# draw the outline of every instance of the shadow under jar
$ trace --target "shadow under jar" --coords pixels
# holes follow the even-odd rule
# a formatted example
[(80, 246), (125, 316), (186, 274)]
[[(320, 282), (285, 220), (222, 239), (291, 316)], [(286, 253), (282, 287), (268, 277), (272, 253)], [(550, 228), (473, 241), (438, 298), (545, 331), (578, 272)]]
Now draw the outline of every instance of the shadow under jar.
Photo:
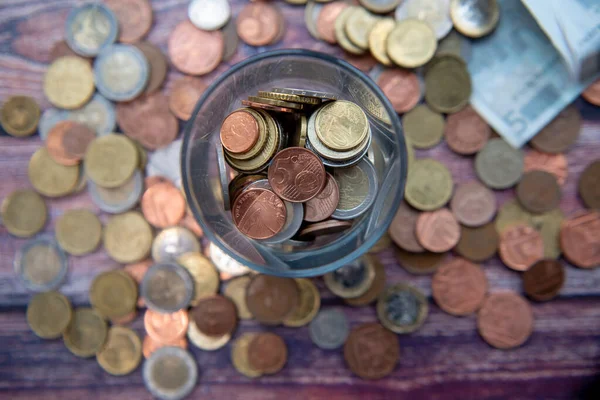
[[(261, 273), (289, 277), (304, 277), (321, 275), (348, 264), (362, 255), (386, 232), (402, 199), (407, 171), (407, 154), (400, 121), (392, 106), (375, 83), (360, 71), (344, 61), (321, 53), (303, 50), (283, 50), (259, 54), (232, 67), (210, 86), (199, 101), (186, 127), (182, 151), (182, 170), (183, 184), (190, 208), (209, 239), (235, 260)], [(351, 228), (330, 242), (317, 240), (302, 246), (266, 245), (239, 232), (232, 220), (231, 212), (224, 209), (216, 150), (220, 142), (220, 127), (227, 115), (241, 106), (241, 100), (254, 95), (260, 90), (270, 90), (275, 87), (304, 89), (334, 93), (340, 100), (348, 100), (361, 106), (368, 118), (372, 134), (371, 153), (377, 175), (377, 193), (371, 208), (355, 220)]]

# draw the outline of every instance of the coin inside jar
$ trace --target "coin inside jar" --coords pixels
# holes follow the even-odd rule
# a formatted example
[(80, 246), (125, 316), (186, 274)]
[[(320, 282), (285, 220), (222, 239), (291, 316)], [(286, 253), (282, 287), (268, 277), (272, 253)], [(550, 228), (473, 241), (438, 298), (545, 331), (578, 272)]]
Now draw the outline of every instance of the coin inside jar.
[(0, 112), (0, 123), (3, 129), (12, 136), (19, 137), (23, 137), (28, 136), (34, 133), (40, 120), (40, 109), (34, 99), (26, 96), (12, 96), (4, 103)]
[(34, 190), (16, 190), (8, 195), (3, 201), (0, 208), (2, 220), (4, 226), (10, 234), (23, 238), (30, 237), (42, 230), (47, 220), (47, 208), (43, 199)]
[(256, 239), (266, 239), (271, 237), (278, 233), (283, 227), (285, 223), (287, 213), (283, 201), (271, 191), (264, 189), (250, 189), (245, 191), (237, 197), (232, 208), (233, 220), (239, 230), (247, 236)]
[(338, 206), (340, 193), (337, 183), (331, 174), (326, 173), (326, 181), (321, 191), (313, 198), (304, 203), (304, 220), (308, 222), (320, 222), (330, 217), (335, 211)]
[(397, 364), (400, 356), (400, 349), (397, 336), (381, 325), (377, 323), (364, 323), (352, 329), (344, 346), (344, 359), (347, 365), (354, 374), (364, 379), (380, 379), (388, 375), (393, 371)]
[(73, 314), (71, 304), (65, 296), (55, 291), (50, 291), (37, 294), (31, 299), (28, 305), (26, 314), (27, 322), (32, 331), (39, 337), (46, 339), (54, 339), (60, 337), (70, 323)]
[(331, 215), (335, 218), (345, 220), (356, 218), (369, 210), (375, 199), (377, 192), (377, 176), (374, 167), (370, 161), (362, 159), (359, 163), (349, 168), (340, 169), (342, 168), (335, 169), (333, 175), (339, 188), (340, 197), (336, 211)]
[(352, 298), (360, 296), (368, 290), (372, 283), (375, 275), (375, 271), (373, 265), (364, 261), (364, 259), (360, 259), (353, 263), (342, 267), (334, 271), (324, 275), (324, 281), (329, 290), (338, 296), (344, 298)]
[(159, 312), (166, 313), (172, 313), (185, 308), (189, 305), (193, 295), (193, 281), (186, 269), (175, 263), (169, 263), (164, 262), (155, 264), (146, 272), (141, 285), (141, 293), (145, 300), (148, 307)]
[(118, 22), (116, 17), (112, 10), (102, 3), (96, 4), (86, 4), (79, 7), (73, 8), (67, 17), (66, 24), (66, 40), (70, 48), (80, 55), (87, 57), (96, 56), (103, 49), (116, 41), (118, 32)]
[(349, 150), (359, 145), (369, 133), (369, 124), (365, 114), (361, 107), (354, 103), (342, 100), (337, 100), (322, 107), (317, 115), (315, 123), (316, 131), (318, 138), (329, 148), (340, 151)]
[(103, 242), (107, 252), (115, 261), (123, 263), (131, 263), (139, 261), (147, 257), (150, 252), (152, 241), (152, 229), (139, 212), (131, 211), (126, 213), (113, 216), (107, 221), (103, 234)]
[(309, 150), (297, 147), (289, 147), (277, 153), (269, 166), (268, 175), (269, 182), (275, 193), (280, 197), (285, 200), (293, 202), (305, 202), (310, 200), (321, 192), (326, 182), (327, 178), (323, 164), (316, 155)]

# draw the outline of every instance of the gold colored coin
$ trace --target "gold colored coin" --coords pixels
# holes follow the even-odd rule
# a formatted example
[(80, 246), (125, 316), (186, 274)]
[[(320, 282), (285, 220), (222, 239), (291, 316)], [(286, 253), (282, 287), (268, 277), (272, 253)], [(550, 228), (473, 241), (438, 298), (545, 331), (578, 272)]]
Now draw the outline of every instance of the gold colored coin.
[(423, 159), (414, 161), (408, 174), (405, 192), (405, 198), (408, 203), (419, 210), (426, 211), (432, 211), (440, 208), (446, 204), (451, 198), (453, 190), (453, 179), (451, 173), (444, 164), (432, 159)]
[(406, 136), (405, 137), (405, 141), (407, 153), (407, 162), (409, 171), (416, 158), (415, 157), (414, 148), (410, 139)]
[(321, 103), (321, 99), (312, 97), (303, 96), (292, 94), (280, 93), (265, 91), (259, 91), (258, 94), (261, 98), (267, 98), (285, 101), (288, 102), (299, 103), (313, 105), (317, 105)]
[(279, 107), (285, 107), (300, 110), (304, 108), (304, 104), (290, 102), (276, 99), (269, 98), (265, 98), (254, 96), (249, 96), (248, 99), (250, 101), (265, 104), (267, 104)]
[(542, 238), (544, 246), (544, 258), (549, 259), (558, 259), (562, 253), (560, 245), (560, 230), (562, 222), (565, 217), (563, 213), (559, 208), (539, 215), (532, 215), (531, 226), (535, 228), (540, 234)]
[(46, 148), (42, 147), (33, 154), (29, 162), (28, 169), (28, 176), (31, 183), (35, 190), (41, 194), (48, 197), (61, 197), (69, 194), (74, 190), (78, 183), (79, 175), (79, 166), (66, 166), (56, 163), (50, 156)]
[(73, 210), (68, 210), (57, 220), (55, 228), (56, 234), (56, 238), (60, 246), (68, 253), (74, 255), (83, 255), (94, 251), (98, 246), (101, 240), (102, 230), (101, 222), (95, 214), (88, 210), (82, 209), (77, 209)]
[(139, 154), (135, 145), (123, 135), (110, 134), (96, 138), (89, 146), (84, 157), (86, 173), (89, 178), (95, 183), (100, 186), (108, 188), (114, 188), (125, 184), (134, 173), (139, 164)]
[(285, 0), (286, 3), (294, 5), (304, 5), (306, 4), (308, 0)]
[(337, 42), (344, 50), (352, 54), (358, 55), (362, 55), (366, 51), (351, 42), (346, 33), (346, 26), (348, 18), (358, 7), (354, 6), (349, 6), (343, 10), (338, 16), (335, 21), (334, 26), (334, 31)]
[(295, 279), (300, 291), (300, 299), (299, 303), (291, 315), (283, 321), (283, 326), (294, 327), (300, 327), (305, 325), (314, 319), (320, 308), (320, 296), (317, 288), (311, 280), (303, 278), (297, 278)]
[(452, 0), (450, 4), (450, 14), (454, 27), (461, 33), (466, 36), (473, 38), (480, 38), (492, 32), (496, 27), (498, 23), (500, 15), (499, 7), (496, 0), (475, 1), (469, 0)]
[(321, 108), (318, 112), (315, 122), (315, 128), (318, 138), (328, 147), (333, 150), (340, 151), (349, 150), (356, 147), (361, 144), (366, 137), (369, 131), (369, 123), (365, 114), (361, 107), (352, 102), (343, 100), (338, 100), (329, 103)]
[(44, 92), (50, 103), (57, 107), (67, 109), (76, 109), (82, 107), (92, 96), (94, 92), (94, 77), (92, 69), (89, 62), (79, 57), (71, 56), (66, 56), (57, 59), (51, 64), (46, 73), (44, 80)]
[(144, 171), (148, 162), (148, 154), (147, 152), (141, 145), (138, 141), (132, 140), (128, 138), (135, 146), (137, 150), (138, 154), (139, 161), (138, 168), (143, 171)]
[(396, 25), (396, 21), (392, 18), (383, 18), (376, 22), (376, 23), (371, 30), (368, 37), (368, 44), (371, 53), (375, 59), (385, 66), (391, 66), (392, 62), (387, 53), (386, 46), (387, 38), (389, 34), (394, 28)]
[(248, 349), (249, 345), (256, 336), (256, 333), (245, 333), (237, 339), (232, 347), (231, 356), (232, 364), (237, 371), (248, 378), (257, 378), (263, 374), (259, 371), (251, 368), (248, 358)]
[(392, 242), (391, 238), (387, 232), (385, 232), (377, 242), (369, 249), (368, 253), (370, 254), (374, 254), (384, 250), (392, 246)]
[(24, 190), (17, 190), (9, 194), (3, 201), (0, 209), (3, 223), (9, 233), (22, 238), (29, 238), (42, 230), (47, 220), (47, 208), (45, 203), (41, 196), (33, 190), (26, 189)]
[(108, 327), (106, 321), (97, 312), (90, 308), (76, 308), (69, 325), (63, 334), (63, 341), (68, 350), (76, 356), (85, 358), (93, 356), (101, 350), (106, 340)]
[(206, 335), (201, 331), (199, 329), (194, 321), (190, 321), (188, 325), (187, 335), (190, 342), (200, 349), (207, 351), (213, 351), (221, 348), (229, 342), (231, 338), (231, 334), (229, 333), (217, 337), (213, 337)]
[(249, 310), (246, 301), (246, 293), (247, 287), (251, 279), (249, 276), (245, 275), (245, 276), (236, 277), (229, 281), (226, 286), (224, 291), (224, 295), (233, 301), (236, 306), (238, 317), (245, 320), (254, 318)]
[(517, 199), (511, 199), (501, 206), (496, 217), (495, 223), (496, 229), (499, 235), (502, 235), (504, 231), (512, 226), (520, 223), (531, 226), (533, 221), (533, 215), (521, 207)]
[(104, 317), (108, 319), (119, 319), (129, 314), (135, 310), (138, 296), (138, 288), (136, 283), (131, 276), (123, 271), (116, 270), (101, 273), (95, 277), (91, 284), (89, 292), (90, 303), (95, 310)]
[(454, 113), (459, 111), (468, 105), (472, 91), (472, 87), (470, 75), (465, 62), (459, 57), (452, 55), (443, 55), (436, 58), (432, 65), (428, 66), (425, 77), (425, 99), (428, 105), (435, 110), (442, 113)]
[(345, 26), (346, 35), (353, 44), (363, 50), (369, 49), (369, 45), (368, 40), (370, 31), (380, 18), (372, 14), (362, 7), (356, 7), (348, 17)]
[(126, 375), (134, 371), (141, 362), (142, 354), (142, 344), (140, 339), (136, 332), (128, 328), (120, 326), (112, 326), (108, 332), (105, 345), (96, 355), (97, 362), (105, 371), (112, 375), (119, 376)]
[(435, 34), (428, 24), (419, 20), (413, 19), (407, 19), (398, 22), (393, 30), (389, 33), (386, 43), (387, 54), (394, 63), (402, 67), (409, 68), (414, 68), (419, 67), (427, 63), (433, 56), (437, 47), (437, 39)]
[(37, 103), (31, 97), (23, 96), (12, 96), (3, 105), (0, 115), (0, 123), (5, 131), (9, 134), (16, 137), (23, 137), (32, 135), (36, 130), (40, 117), (40, 109)]
[(48, 291), (50, 292), (39, 293), (34, 296), (29, 303), (26, 314), (27, 322), (32, 331), (39, 337), (45, 339), (54, 339), (60, 337), (67, 328), (72, 317), (72, 309), (71, 304), (65, 296), (55, 291)]
[(426, 149), (437, 145), (442, 139), (444, 132), (445, 124), (444, 117), (439, 113), (432, 110), (426, 105), (422, 104), (417, 106), (405, 114), (402, 119), (405, 134), (409, 139), (412, 146), (421, 149)]
[(141, 261), (149, 255), (151, 249), (153, 238), (152, 228), (139, 212), (135, 211), (131, 211), (123, 214), (116, 215), (110, 218), (105, 226), (103, 236), (104, 247), (111, 258), (118, 262), (127, 264)]
[(192, 252), (181, 255), (176, 261), (187, 270), (194, 280), (194, 295), (190, 304), (194, 307), (200, 299), (214, 295), (218, 292), (219, 284), (220, 282), (218, 273), (212, 262), (207, 258), (201, 254), (196, 252)]

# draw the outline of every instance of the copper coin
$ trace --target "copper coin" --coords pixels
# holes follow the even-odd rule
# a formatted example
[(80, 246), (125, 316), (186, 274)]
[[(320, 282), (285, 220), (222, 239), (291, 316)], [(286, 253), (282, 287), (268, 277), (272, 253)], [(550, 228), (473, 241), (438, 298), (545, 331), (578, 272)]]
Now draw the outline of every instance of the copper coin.
[(62, 41), (55, 42), (52, 47), (50, 51), (50, 64), (57, 59), (66, 56), (71, 56), (80, 58), (89, 62), (90, 66), (93, 64), (93, 60), (89, 58), (85, 58), (74, 52), (68, 45), (65, 40), (60, 40)]
[(479, 333), (487, 343), (494, 347), (501, 349), (508, 349), (520, 346), (528, 339), (533, 330), (533, 315), (532, 310), (528, 302), (521, 296), (513, 292), (498, 292), (488, 296), (478, 314), (477, 324)]
[(330, 217), (338, 206), (339, 198), (339, 188), (336, 181), (331, 174), (327, 173), (326, 176), (326, 182), (322, 190), (313, 198), (304, 204), (305, 209), (304, 216), (304, 220), (308, 222), (317, 222), (322, 221)]
[(457, 316), (466, 316), (478, 310), (481, 306), (485, 298), (488, 287), (487, 279), (481, 267), (466, 260), (461, 258), (454, 258), (440, 267), (434, 275), (431, 282), (432, 290), (432, 295), (439, 307), (447, 313)]
[(144, 179), (144, 185), (146, 189), (158, 183), (165, 183), (172, 184), (170, 180), (168, 178), (161, 176), (155, 175), (153, 176), (149, 176)]
[(500, 238), (499, 252), (500, 258), (507, 267), (517, 271), (525, 271), (536, 262), (544, 257), (544, 250), (542, 237), (535, 229), (527, 225), (521, 224), (516, 224), (503, 231)]
[(416, 275), (426, 275), (434, 273), (446, 259), (449, 253), (434, 253), (430, 252), (414, 253), (408, 252), (402, 249), (396, 248), (395, 253), (400, 266), (410, 273)]
[(269, 111), (289, 113), (295, 113), (296, 111), (295, 109), (284, 107), (261, 103), (247, 100), (243, 100), (241, 101), (242, 105), (249, 107), (263, 109)]
[(277, 8), (270, 4), (262, 2), (258, 2), (248, 4), (241, 10), (236, 20), (236, 25), (238, 34), (241, 40), (252, 46), (265, 46), (271, 44), (277, 39), (283, 17)]
[(522, 277), (524, 290), (527, 295), (531, 298), (538, 301), (548, 301), (555, 297), (561, 289), (565, 280), (565, 271), (561, 262), (557, 260), (548, 259), (546, 260), (541, 260), (536, 263), (528, 270), (523, 273)]
[(339, 233), (343, 232), (352, 227), (352, 221), (345, 221), (330, 219), (324, 221), (310, 224), (306, 225), (298, 234), (298, 237), (303, 240), (304, 240), (321, 236)]
[(564, 220), (561, 226), (560, 235), (560, 244), (565, 257), (577, 267), (588, 269), (600, 266), (600, 212), (596, 211), (579, 211), (569, 218)]
[(214, 70), (222, 60), (224, 48), (224, 41), (222, 32), (220, 30), (210, 31), (204, 31), (197, 28), (189, 21), (186, 20), (178, 24), (172, 32), (169, 39), (168, 46), (169, 57), (174, 66), (182, 72), (191, 75), (204, 75)]
[(284, 366), (288, 358), (288, 351), (285, 341), (279, 336), (270, 332), (263, 332), (256, 335), (251, 341), (248, 346), (248, 362), (250, 367), (254, 370), (259, 371), (264, 374), (274, 374), (280, 371)]
[[(139, 287), (148, 269), (153, 265), (154, 261), (150, 259), (145, 260), (134, 264), (129, 264), (124, 267), (125, 272), (126, 272), (132, 277)], [(145, 302), (143, 296), (138, 296), (137, 306), (141, 308), (145, 306)]]
[(458, 185), (450, 202), (450, 207), (456, 218), (462, 224), (471, 227), (475, 227), (483, 225), (491, 221), (496, 213), (497, 207), (496, 199), (494, 193), (489, 189), (480, 183), (475, 181)]
[(421, 252), (426, 251), (417, 239), (416, 232), (416, 222), (421, 213), (407, 204), (403, 201), (400, 205), (388, 231), (389, 234), (394, 243), (399, 247), (407, 251), (414, 252)]
[(152, 8), (148, 0), (105, 0), (104, 2), (114, 13), (118, 21), (118, 31), (119, 33), (118, 40), (123, 43), (135, 43), (145, 36), (149, 31), (152, 25), (153, 19)]
[(361, 71), (367, 73), (378, 64), (377, 60), (369, 54), (359, 55), (354, 55), (350, 53), (345, 52), (343, 55), (344, 60), (346, 61)]
[(144, 316), (144, 328), (150, 337), (157, 342), (167, 344), (171, 343), (185, 337), (189, 322), (189, 318), (187, 310), (180, 310), (174, 313), (166, 314), (147, 309)]
[(458, 154), (467, 155), (475, 154), (485, 146), (491, 135), (491, 128), (470, 105), (458, 112), (447, 116), (444, 133), (446, 141), (451, 149)]
[(419, 102), (421, 98), (421, 89), (419, 80), (416, 74), (410, 70), (396, 69), (386, 69), (378, 76), (377, 83), (391, 103), (397, 113), (406, 113), (415, 107)]
[(311, 199), (321, 192), (326, 182), (327, 178), (324, 166), (319, 157), (311, 151), (304, 148), (296, 147), (289, 147), (276, 154), (271, 163), (268, 169), (268, 180), (273, 190), (277, 195), (285, 200), (292, 202), (305, 202)]
[(277, 277), (268, 275), (256, 274), (252, 279), (248, 285), (246, 291), (246, 302), (249, 310), (258, 321), (265, 324), (275, 325), (281, 323), (287, 316), (291, 314), (299, 303), (299, 289), (294, 279)]
[(207, 88), (206, 84), (200, 78), (188, 77), (186, 76), (179, 79), (174, 83), (169, 96), (169, 107), (172, 113), (178, 118), (186, 121), (189, 120), (197, 103)]
[(237, 311), (234, 303), (229, 298), (219, 295), (212, 296), (200, 299), (196, 306), (192, 308), (191, 315), (192, 319), (200, 331), (206, 335), (214, 337), (220, 337), (227, 334), (231, 334), (234, 330), (237, 324)]
[(346, 2), (336, 1), (324, 5), (317, 18), (316, 25), (316, 29), (320, 38), (325, 41), (332, 44), (336, 44), (337, 40), (335, 34), (335, 21), (337, 17), (343, 10), (349, 6)]
[(166, 77), (168, 67), (166, 58), (158, 46), (146, 41), (134, 44), (144, 54), (150, 65), (150, 76), (144, 93), (152, 93), (159, 89), (162, 85)]
[(494, 256), (497, 251), (499, 243), (499, 236), (496, 230), (494, 223), (489, 223), (479, 227), (473, 228), (461, 226), (461, 236), (459, 241), (454, 250), (460, 255), (465, 258), (475, 262), (482, 262)]
[(157, 183), (146, 189), (142, 197), (141, 206), (144, 217), (149, 223), (156, 227), (163, 228), (176, 225), (180, 222), (184, 215), (186, 210), (186, 203), (181, 191), (170, 183)]
[(251, 114), (243, 110), (238, 110), (228, 115), (221, 126), (220, 133), (220, 139), (223, 147), (231, 153), (235, 154), (248, 152), (257, 143), (259, 136), (259, 126), (255, 117)]
[(418, 218), (416, 224), (416, 233), (420, 244), (427, 250), (438, 253), (448, 251), (455, 247), (460, 238), (460, 226), (451, 212), (446, 207), (432, 212), (424, 212)]
[(387, 279), (384, 266), (376, 257), (368, 255), (368, 259), (374, 266), (375, 275), (371, 284), (367, 291), (358, 297), (350, 298), (344, 298), (343, 300), (348, 304), (352, 306), (365, 306), (374, 302), (384, 290)]
[(600, 209), (600, 160), (596, 160), (587, 166), (580, 176), (578, 186), (579, 194), (587, 208), (594, 209)]
[(600, 78), (593, 83), (589, 86), (586, 89), (582, 94), (582, 96), (585, 100), (594, 105), (599, 106), (600, 106)]
[(524, 172), (535, 170), (539, 170), (549, 172), (555, 176), (560, 186), (563, 186), (568, 176), (568, 166), (566, 157), (563, 153), (553, 154), (545, 153), (532, 149), (525, 154), (524, 161)]
[(579, 136), (581, 128), (581, 115), (575, 106), (571, 105), (566, 108), (552, 121), (535, 136), (531, 139), (530, 144), (538, 150), (547, 153), (560, 153), (565, 151), (576, 142)]
[(57, 163), (68, 166), (77, 165), (82, 160), (89, 145), (96, 137), (95, 132), (85, 125), (72, 121), (59, 121), (49, 132), (46, 141), (46, 145), (49, 154)]
[(155, 93), (143, 95), (130, 102), (117, 104), (116, 111), (118, 124), (126, 135), (148, 149), (153, 150), (166, 146), (174, 140), (178, 133), (178, 121), (169, 111), (167, 98), (160, 91)]
[(169, 343), (163, 343), (155, 341), (151, 336), (147, 335), (144, 338), (142, 346), (142, 352), (145, 359), (149, 358), (154, 352), (160, 348), (168, 346), (172, 346), (179, 347), (183, 349), (187, 349), (188, 345), (187, 339), (184, 337), (180, 338), (173, 342)]
[(548, 172), (544, 171), (534, 170), (524, 174), (516, 189), (516, 196), (520, 204), (527, 210), (533, 213), (538, 214), (548, 212), (558, 207), (561, 196), (561, 191), (555, 176)]
[(346, 363), (352, 372), (363, 379), (380, 379), (390, 374), (394, 369), (398, 362), (400, 355), (400, 349), (397, 336), (378, 323), (367, 323), (358, 326), (351, 330), (344, 346), (344, 358)]
[(282, 229), (286, 221), (287, 213), (285, 206), (282, 200), (270, 190), (254, 188), (243, 191), (235, 200), (232, 209), (232, 214), (233, 220), (238, 229), (247, 236), (254, 239), (266, 239), (274, 236)]

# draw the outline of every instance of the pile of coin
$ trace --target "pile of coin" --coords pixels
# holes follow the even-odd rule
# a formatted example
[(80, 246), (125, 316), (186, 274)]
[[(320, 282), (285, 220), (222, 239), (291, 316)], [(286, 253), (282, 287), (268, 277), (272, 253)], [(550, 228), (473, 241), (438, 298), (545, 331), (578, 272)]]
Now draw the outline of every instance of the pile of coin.
[[(261, 91), (241, 103), (246, 107), (234, 111), (225, 118), (220, 129), (221, 147), (217, 148), (218, 162), (225, 209), (232, 209), (233, 221), (242, 233), (265, 244), (285, 244), (290, 240), (311, 240), (320, 235), (331, 235), (342, 232), (352, 226), (351, 220), (359, 217), (371, 207), (377, 192), (377, 178), (373, 164), (367, 156), (371, 141), (370, 125), (364, 111), (355, 103), (337, 99), (333, 94), (304, 89), (274, 88), (270, 91)], [(240, 173), (230, 182), (224, 159), (231, 168)], [(288, 139), (286, 132), (294, 132)]]

